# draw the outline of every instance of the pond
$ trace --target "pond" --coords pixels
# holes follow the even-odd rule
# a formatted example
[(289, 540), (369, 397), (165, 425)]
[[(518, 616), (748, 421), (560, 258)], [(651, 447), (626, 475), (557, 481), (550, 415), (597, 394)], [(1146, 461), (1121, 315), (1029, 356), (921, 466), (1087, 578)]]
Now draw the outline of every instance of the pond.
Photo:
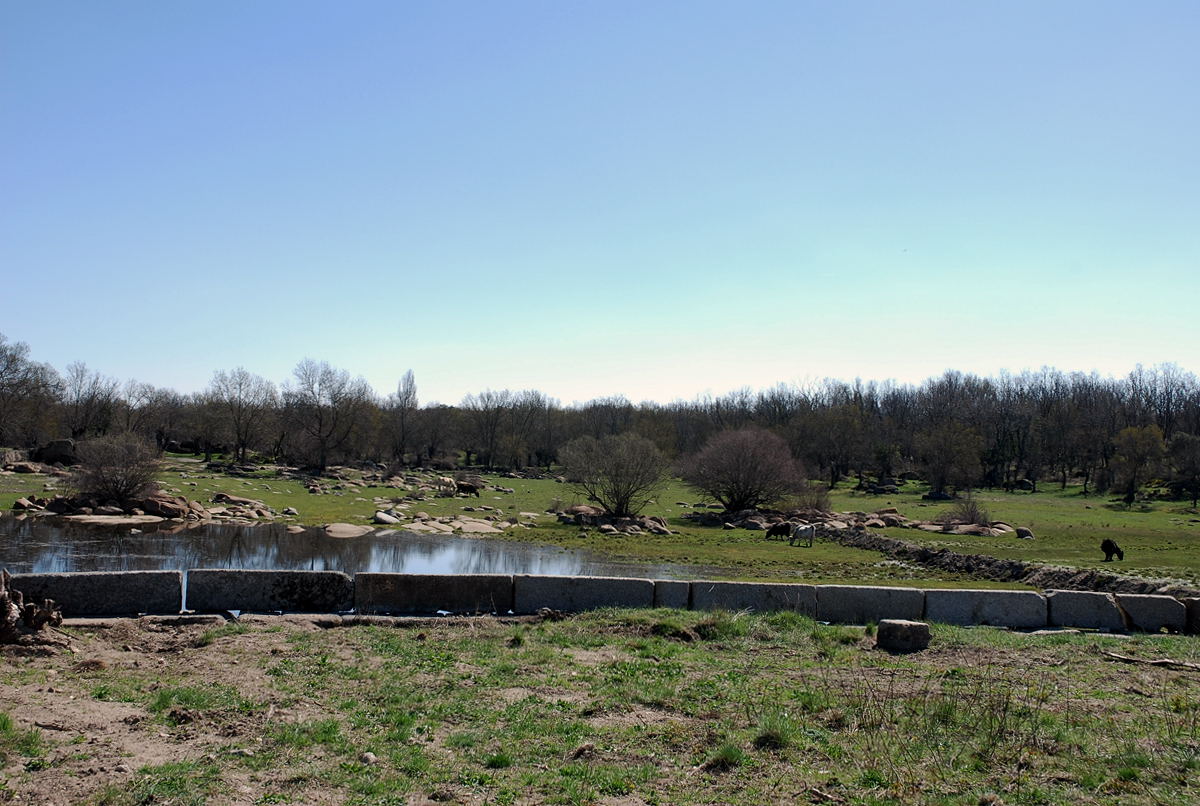
[(694, 566), (619, 562), (599, 553), (526, 542), (382, 530), (352, 539), (329, 538), (320, 527), (293, 534), (280, 524), (202, 524), (189, 529), (167, 522), (132, 528), (87, 526), (49, 517), (23, 518), (0, 516), (0, 566), (14, 573), (39, 573), (141, 570), (183, 570), (201, 568), (323, 570), (428, 574), (497, 573), (602, 576), (634, 576), (646, 578), (712, 578), (715, 570)]

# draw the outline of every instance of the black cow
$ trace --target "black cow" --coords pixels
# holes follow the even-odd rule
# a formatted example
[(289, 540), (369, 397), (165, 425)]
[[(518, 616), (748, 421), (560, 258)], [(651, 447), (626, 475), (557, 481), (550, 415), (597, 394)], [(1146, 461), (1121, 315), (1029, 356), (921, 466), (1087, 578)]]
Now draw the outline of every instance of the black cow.
[(1109, 538), (1105, 538), (1100, 545), (1101, 550), (1106, 554), (1104, 562), (1111, 562), (1115, 554), (1117, 559), (1123, 561), (1124, 557), (1124, 553), (1115, 541)]
[(787, 521), (772, 524), (766, 531), (766, 535), (767, 539), (776, 537), (783, 538), (789, 537), (793, 528), (793, 524)]

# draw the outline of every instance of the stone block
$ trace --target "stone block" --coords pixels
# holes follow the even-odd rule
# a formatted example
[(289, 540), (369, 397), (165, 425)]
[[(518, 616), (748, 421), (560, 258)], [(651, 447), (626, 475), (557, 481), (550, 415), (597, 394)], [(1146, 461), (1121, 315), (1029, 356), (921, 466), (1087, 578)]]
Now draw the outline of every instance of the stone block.
[(186, 605), (188, 609), (204, 612), (232, 610), (255, 612), (294, 612), (333, 613), (351, 610), (354, 604), (353, 579), (344, 573), (332, 571), (209, 569), (189, 570), (187, 577)]
[(654, 604), (654, 582), (647, 579), (604, 577), (517, 575), (514, 579), (513, 593), (514, 599), (514, 613), (532, 613), (542, 608), (571, 612), (576, 612), (605, 607), (638, 607), (651, 608)]
[(1114, 595), (1100, 592), (1050, 590), (1046, 592), (1049, 625), (1053, 627), (1070, 627), (1107, 630), (1122, 632), (1127, 631), (1127, 625)]
[(179, 571), (122, 571), (118, 572), (41, 573), (13, 575), (13, 586), (24, 594), (27, 601), (51, 598), (59, 604), (65, 618), (133, 615), (141, 613), (158, 614), (179, 614), (183, 601), (183, 574)]
[(1194, 597), (1189, 597), (1182, 600), (1185, 605), (1187, 612), (1187, 620), (1186, 631), (1191, 634), (1200, 634), (1200, 598)]
[(930, 643), (931, 635), (929, 625), (925, 623), (916, 621), (899, 619), (884, 619), (878, 622), (876, 633), (876, 647), (893, 652), (912, 652), (926, 649)]
[(736, 611), (747, 610), (760, 612), (773, 611), (793, 611), (812, 616), (816, 610), (816, 598), (815, 587), (810, 585), (779, 583), (756, 583), (705, 581), (692, 581), (692, 610), (723, 610)]
[(925, 590), (925, 620), (956, 625), (984, 625), (1008, 627), (1015, 629), (1039, 629), (1048, 625), (1048, 609), (1046, 600), (1040, 593), (1028, 591), (955, 589)]
[(387, 573), (359, 573), (354, 576), (354, 601), (356, 611), (361, 614), (430, 614), (439, 611), (468, 614), (477, 613), (493, 613), (504, 614), (513, 609), (513, 577), (509, 575), (475, 574), (447, 575), (397, 574)]
[(1187, 606), (1174, 597), (1158, 595), (1116, 594), (1117, 601), (1127, 618), (1128, 626), (1134, 630), (1155, 633), (1165, 630), (1178, 633), (1186, 631), (1187, 625)]
[(690, 607), (691, 583), (687, 581), (675, 580), (654, 580), (654, 606), (661, 608), (687, 609)]
[(915, 588), (869, 586), (816, 585), (816, 616), (818, 620), (837, 623), (862, 624), (888, 619), (918, 620), (924, 617), (925, 599), (924, 591)]

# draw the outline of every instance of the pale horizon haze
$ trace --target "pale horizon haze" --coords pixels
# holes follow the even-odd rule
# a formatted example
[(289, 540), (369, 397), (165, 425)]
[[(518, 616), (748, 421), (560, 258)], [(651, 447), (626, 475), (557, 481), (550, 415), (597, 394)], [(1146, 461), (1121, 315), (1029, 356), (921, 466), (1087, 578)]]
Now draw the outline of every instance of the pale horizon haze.
[(829, 377), (917, 382), (951, 369), (987, 375), (1045, 367), (1123, 376), (1141, 362), (1200, 370), (1200, 5), (1193, 2), (374, 2), (0, 2), (0, 333), (60, 370), (75, 360), (107, 375), (195, 392), (218, 370), (241, 366), (279, 383), (307, 356), (363, 376), (384, 395), (412, 368), (421, 401), (452, 403), (485, 389), (536, 389), (567, 403), (614, 395), (659, 402)]

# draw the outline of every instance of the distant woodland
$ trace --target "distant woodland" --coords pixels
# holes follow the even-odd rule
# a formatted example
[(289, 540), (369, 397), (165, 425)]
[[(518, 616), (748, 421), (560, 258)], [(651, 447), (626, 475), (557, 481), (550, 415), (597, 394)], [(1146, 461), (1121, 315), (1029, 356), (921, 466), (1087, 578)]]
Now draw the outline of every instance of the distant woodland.
[(1195, 375), (1172, 364), (1136, 368), (1123, 379), (1052, 369), (984, 377), (951, 370), (917, 385), (888, 382), (830, 380), (807, 386), (786, 385), (666, 403), (634, 403), (618, 395), (566, 406), (538, 390), (481, 390), (455, 405), (421, 404), (413, 372), (406, 372), (388, 395), (329, 363), (304, 358), (282, 386), (240, 367), (215, 373), (204, 392), (187, 395), (132, 380), (120, 381), (75, 362), (61, 371), (33, 359), (28, 345), (0, 337), (0, 446), (34, 452), (58, 439), (82, 440), (118, 433), (136, 433), (158, 448), (232, 462), (270, 461), (321, 469), (329, 465), (370, 462), (385, 466), (478, 467), (495, 470), (555, 467), (562, 447), (578, 437), (636, 434), (651, 440), (665, 456), (680, 459), (696, 453), (721, 432), (753, 428), (781, 436), (811, 480), (884, 489), (902, 478), (921, 478), (935, 491), (992, 488), (1036, 491), (1039, 485), (1083, 484), (1083, 491), (1194, 498), (1200, 483), (1200, 383)]

